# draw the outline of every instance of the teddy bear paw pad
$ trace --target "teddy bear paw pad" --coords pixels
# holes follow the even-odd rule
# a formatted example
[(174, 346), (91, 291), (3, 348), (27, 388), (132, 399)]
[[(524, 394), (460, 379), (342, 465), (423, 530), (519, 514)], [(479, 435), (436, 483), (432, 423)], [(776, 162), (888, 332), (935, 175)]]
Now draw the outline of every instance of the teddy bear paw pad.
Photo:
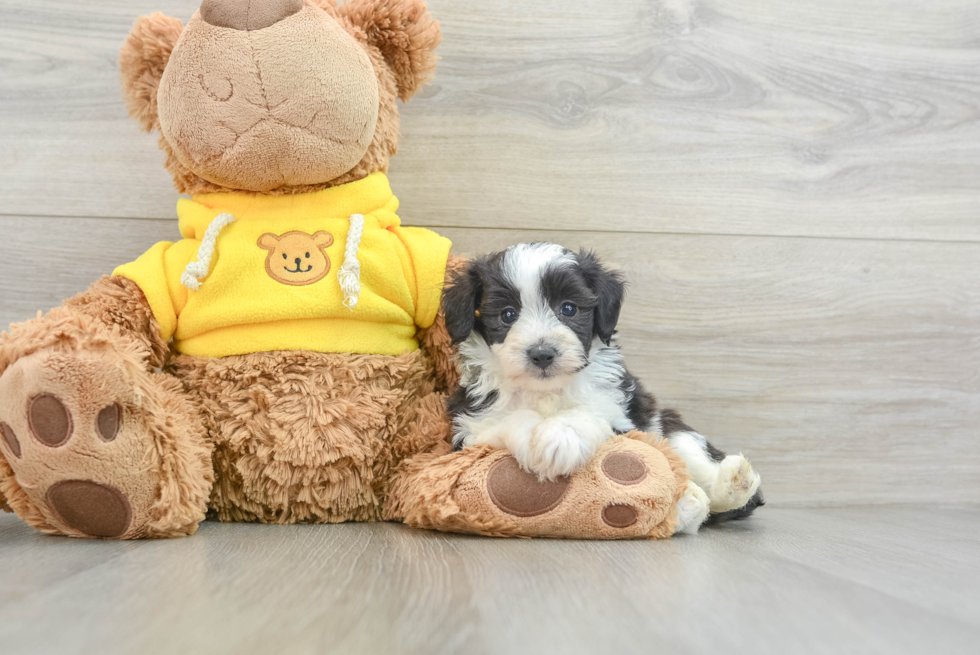
[(124, 535), (130, 526), (132, 515), (130, 504), (126, 496), (113, 487), (87, 480), (62, 480), (50, 486), (45, 496), (49, 507), (58, 515), (62, 522), (88, 536), (104, 538), (118, 538)]
[(78, 537), (115, 538), (137, 536), (149, 517), (149, 511), (155, 499), (158, 483), (153, 471), (153, 440), (142, 418), (133, 388), (111, 360), (60, 353), (38, 353), (19, 360), (0, 375), (0, 454), (5, 458), (26, 500), (40, 511), (50, 531)]
[(511, 456), (500, 459), (491, 467), (487, 479), (487, 488), (490, 499), (502, 512), (519, 517), (529, 517), (543, 514), (557, 507), (563, 499), (569, 487), (569, 477), (562, 477), (552, 481), (540, 481), (537, 476), (520, 468), (515, 458)]

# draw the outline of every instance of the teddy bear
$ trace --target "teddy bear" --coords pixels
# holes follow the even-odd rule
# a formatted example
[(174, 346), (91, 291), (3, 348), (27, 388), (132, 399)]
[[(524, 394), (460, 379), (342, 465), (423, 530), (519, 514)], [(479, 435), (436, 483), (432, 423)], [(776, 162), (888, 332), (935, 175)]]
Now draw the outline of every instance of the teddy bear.
[(631, 432), (608, 440), (586, 468), (566, 478), (544, 482), (520, 468), (509, 453), (484, 446), (452, 452), (445, 396), (458, 381), (440, 302), (446, 283), (465, 260), (451, 254), (451, 242), (430, 230), (403, 226), (386, 174), (399, 140), (398, 99), (406, 101), (433, 76), (441, 31), (420, 0), (205, 0), (187, 24), (159, 13), (138, 18), (120, 53), (122, 85), (129, 113), (145, 132), (156, 131), (177, 192), (178, 241), (159, 243), (45, 315), (14, 325), (0, 337), (0, 505), (42, 532), (75, 537), (122, 539), (190, 536), (204, 519), (275, 524), (390, 520), (421, 528), (501, 536), (626, 538), (670, 536), (682, 524), (687, 474), (683, 463), (658, 436)]

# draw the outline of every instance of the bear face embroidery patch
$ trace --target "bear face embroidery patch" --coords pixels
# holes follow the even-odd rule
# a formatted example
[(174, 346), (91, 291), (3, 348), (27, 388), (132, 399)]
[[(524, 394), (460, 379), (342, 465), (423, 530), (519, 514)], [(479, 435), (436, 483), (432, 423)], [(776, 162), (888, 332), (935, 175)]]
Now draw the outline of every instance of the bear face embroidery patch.
[(286, 285), (301, 286), (315, 283), (327, 275), (331, 267), (331, 262), (324, 250), (334, 242), (333, 236), (328, 232), (320, 231), (312, 235), (298, 231), (293, 231), (278, 235), (266, 233), (259, 237), (257, 245), (261, 248), (269, 251), (265, 263), (266, 271), (271, 278)]

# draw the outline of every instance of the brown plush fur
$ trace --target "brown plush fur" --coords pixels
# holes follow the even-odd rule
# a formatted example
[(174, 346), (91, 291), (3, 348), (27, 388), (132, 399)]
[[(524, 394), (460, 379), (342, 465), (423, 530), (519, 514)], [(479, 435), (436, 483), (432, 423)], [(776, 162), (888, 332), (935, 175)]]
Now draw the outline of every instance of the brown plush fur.
[(120, 52), (120, 65), (123, 94), (129, 114), (137, 121), (143, 131), (149, 132), (157, 126), (157, 90), (167, 62), (183, 28), (181, 20), (158, 13), (138, 18)]
[(200, 401), (208, 431), (215, 446), (216, 481), (211, 498), (211, 511), (219, 520), (277, 523), (378, 520), (382, 498), (378, 492), (398, 454), (397, 437), (413, 419), (418, 402), (433, 390), (432, 376), (422, 351), (397, 356), (329, 354), (306, 352), (275, 352), (218, 358), (174, 357), (167, 370), (182, 380), (188, 392)]

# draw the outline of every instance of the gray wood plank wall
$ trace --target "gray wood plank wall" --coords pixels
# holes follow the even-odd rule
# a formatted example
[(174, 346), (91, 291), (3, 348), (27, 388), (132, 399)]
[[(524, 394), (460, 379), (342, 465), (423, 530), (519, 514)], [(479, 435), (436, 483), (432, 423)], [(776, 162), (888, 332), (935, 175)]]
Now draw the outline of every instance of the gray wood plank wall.
[[(454, 239), (459, 251), (473, 254), (531, 238), (592, 247), (625, 271), (633, 286), (620, 331), (634, 369), (660, 397), (728, 450), (745, 452), (760, 470), (770, 502), (795, 505), (980, 501), (980, 228), (980, 2), (943, 0), (928, 6), (913, 0), (782, 2), (775, 0), (531, 0), (520, 3), (429, 0), (445, 34), (436, 81), (403, 108), (403, 141), (390, 174), (405, 223), (431, 226)], [(29, 318), (162, 239), (176, 238), (173, 190), (155, 142), (126, 117), (119, 90), (116, 53), (136, 15), (160, 10), (186, 21), (197, 7), (193, 0), (103, 0), (69, 4), (50, 0), (0, 0), (0, 324)]]

